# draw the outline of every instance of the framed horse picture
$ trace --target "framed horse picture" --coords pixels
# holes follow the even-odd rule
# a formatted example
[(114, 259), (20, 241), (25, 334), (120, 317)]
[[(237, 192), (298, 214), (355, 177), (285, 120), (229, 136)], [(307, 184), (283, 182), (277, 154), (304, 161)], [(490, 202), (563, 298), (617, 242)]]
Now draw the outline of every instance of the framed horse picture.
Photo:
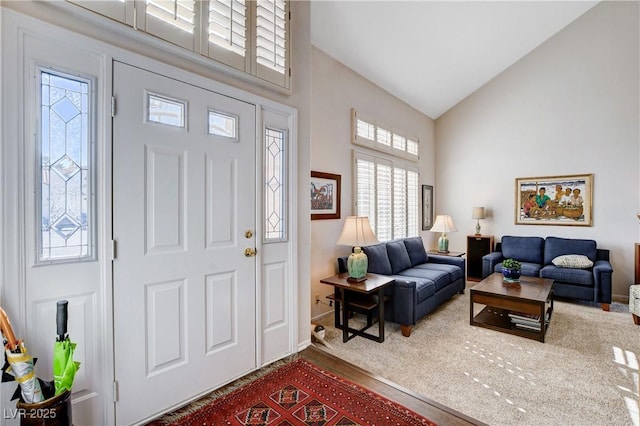
[(328, 219), (340, 219), (341, 175), (312, 171), (311, 172), (310, 190), (311, 212), (311, 220)]

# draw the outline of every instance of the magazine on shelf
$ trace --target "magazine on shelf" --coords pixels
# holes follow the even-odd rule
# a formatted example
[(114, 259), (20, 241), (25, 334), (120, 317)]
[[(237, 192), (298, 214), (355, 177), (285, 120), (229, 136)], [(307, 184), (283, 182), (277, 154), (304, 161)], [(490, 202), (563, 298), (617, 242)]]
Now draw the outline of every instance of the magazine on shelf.
[[(511, 312), (507, 315), (509, 315), (511, 322), (518, 328), (536, 331), (540, 331), (541, 328), (540, 315), (522, 313), (518, 312)], [(545, 316), (545, 322), (547, 326), (549, 322), (549, 312)]]
[(536, 325), (530, 325), (518, 323), (514, 324), (517, 328), (534, 331), (539, 331), (541, 330), (541, 326), (540, 324)]

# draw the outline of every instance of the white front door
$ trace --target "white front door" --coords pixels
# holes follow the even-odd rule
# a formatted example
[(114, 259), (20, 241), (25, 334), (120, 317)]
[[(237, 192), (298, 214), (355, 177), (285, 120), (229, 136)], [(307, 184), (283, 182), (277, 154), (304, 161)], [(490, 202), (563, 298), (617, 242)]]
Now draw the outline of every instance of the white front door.
[(245, 255), (245, 248), (255, 248), (256, 207), (255, 203), (256, 161), (255, 106), (184, 82), (121, 63), (114, 62), (114, 93), (117, 105), (113, 126), (114, 152), (113, 166), (115, 259), (114, 264), (114, 320), (115, 370), (118, 392), (116, 424), (129, 424), (141, 421), (256, 368), (256, 257)]

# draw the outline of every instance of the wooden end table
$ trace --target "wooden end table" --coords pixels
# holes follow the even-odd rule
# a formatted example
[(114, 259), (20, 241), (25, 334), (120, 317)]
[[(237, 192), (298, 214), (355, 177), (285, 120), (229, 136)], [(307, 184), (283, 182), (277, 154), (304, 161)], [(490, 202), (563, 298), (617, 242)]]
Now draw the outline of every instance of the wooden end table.
[[(348, 282), (348, 273), (344, 273), (323, 279), (319, 282), (334, 286), (334, 295), (326, 296), (335, 302), (334, 319), (335, 327), (343, 331), (343, 342), (346, 342), (356, 336), (360, 336), (380, 343), (384, 342), (384, 302), (390, 298), (383, 295), (384, 288), (394, 282), (393, 278), (387, 276), (367, 273), (365, 282)], [(350, 306), (367, 312), (367, 325), (359, 330), (348, 326), (348, 313)], [(378, 306), (378, 336), (364, 332), (373, 325), (371, 311)], [(340, 315), (342, 304), (342, 317)]]
[[(554, 281), (551, 279), (521, 276), (519, 284), (504, 282), (502, 273), (494, 273), (480, 282), (470, 289), (470, 324), (528, 338), (534, 339), (544, 343), (545, 336), (553, 309), (553, 287)], [(486, 306), (474, 315), (474, 304), (481, 304)]]

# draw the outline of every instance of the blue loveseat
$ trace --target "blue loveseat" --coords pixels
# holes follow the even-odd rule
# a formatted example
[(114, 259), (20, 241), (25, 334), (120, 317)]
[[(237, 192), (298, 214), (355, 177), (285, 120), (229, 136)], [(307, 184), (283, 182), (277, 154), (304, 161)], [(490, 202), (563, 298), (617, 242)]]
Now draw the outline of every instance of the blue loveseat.
[[(362, 248), (368, 258), (368, 272), (393, 277), (396, 281), (385, 289), (385, 296), (389, 296), (384, 311), (386, 320), (400, 324), (403, 336), (408, 337), (417, 321), (434, 310), (457, 293), (463, 293), (466, 285), (465, 276), (465, 258), (428, 255), (426, 251), (421, 237), (413, 237), (386, 242)], [(339, 273), (347, 272), (347, 257), (339, 257), (338, 261)]]
[[(483, 256), (483, 278), (495, 272), (501, 272), (503, 259), (512, 258), (521, 262), (522, 268), (522, 275), (554, 279), (554, 296), (590, 301), (600, 303), (603, 310), (608, 311), (611, 302), (612, 290), (612, 274), (613, 270), (609, 260), (609, 250), (597, 248), (597, 243), (593, 240), (550, 237), (544, 239), (540, 237), (503, 236), (501, 242), (496, 244), (496, 251)], [(574, 255), (586, 256), (593, 264), (592, 266), (582, 265), (578, 267), (565, 266), (557, 266), (559, 256)]]

